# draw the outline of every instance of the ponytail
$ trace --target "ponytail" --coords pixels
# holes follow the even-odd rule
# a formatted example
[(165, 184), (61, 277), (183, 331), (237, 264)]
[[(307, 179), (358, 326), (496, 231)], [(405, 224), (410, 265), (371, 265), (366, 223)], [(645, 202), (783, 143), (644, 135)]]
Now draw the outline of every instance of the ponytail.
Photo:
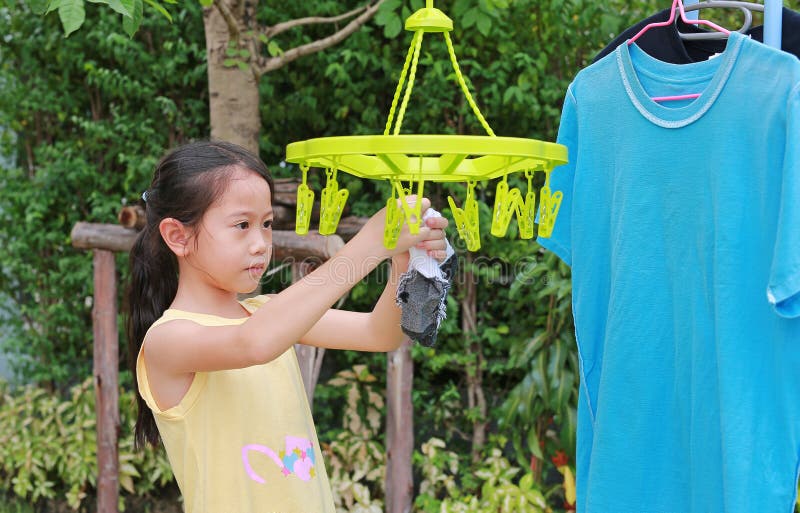
[(127, 336), (129, 348), (129, 363), (136, 387), (138, 410), (134, 433), (135, 449), (143, 448), (146, 443), (157, 445), (160, 438), (153, 414), (139, 393), (136, 363), (146, 332), (163, 314), (175, 298), (178, 285), (178, 265), (176, 257), (160, 236), (159, 224), (163, 219), (172, 218), (189, 228), (197, 227), (205, 212), (226, 190), (233, 170), (238, 167), (247, 169), (259, 175), (268, 183), (270, 191), (274, 194), (273, 180), (265, 164), (258, 157), (240, 146), (220, 141), (200, 141), (182, 146), (168, 153), (157, 165), (149, 190), (143, 195), (147, 220), (144, 229), (137, 237), (130, 252), (130, 280), (127, 293)]
[(177, 263), (174, 255), (162, 240), (157, 226), (152, 226), (149, 222), (138, 235), (130, 252), (130, 281), (127, 296), (128, 304), (127, 334), (129, 349), (128, 360), (133, 375), (136, 392), (138, 411), (134, 432), (134, 443), (137, 450), (144, 447), (146, 443), (157, 446), (160, 438), (153, 414), (138, 391), (138, 379), (136, 369), (137, 359), (146, 333), (152, 324), (159, 319), (172, 302), (177, 291), (178, 282)]

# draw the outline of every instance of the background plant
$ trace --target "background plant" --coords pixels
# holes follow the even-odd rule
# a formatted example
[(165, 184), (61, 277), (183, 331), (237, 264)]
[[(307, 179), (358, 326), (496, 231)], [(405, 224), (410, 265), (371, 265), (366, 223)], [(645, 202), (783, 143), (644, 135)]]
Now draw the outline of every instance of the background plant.
[[(159, 15), (144, 17), (140, 31), (131, 39), (120, 28), (120, 16), (109, 9), (91, 9), (83, 27), (65, 40), (57, 16), (38, 17), (20, 0), (0, 0), (0, 156), (0, 285), (0, 303), (8, 315), (0, 330), (6, 337), (2, 348), (13, 356), (18, 383), (40, 384), (47, 392), (32, 399), (46, 411), (71, 397), (71, 387), (85, 382), (91, 366), (91, 256), (70, 248), (69, 232), (76, 221), (113, 222), (122, 203), (136, 201), (148, 183), (154, 162), (168, 146), (208, 135), (207, 90), (202, 15), (196, 1), (169, 7), (174, 24)], [(577, 377), (571, 312), (569, 269), (534, 243), (517, 240), (514, 226), (505, 240), (488, 236), (489, 205), (493, 202), (493, 184), (481, 184), (483, 250), (469, 257), (456, 239), (462, 265), (436, 348), (415, 347), (414, 424), (420, 452), (415, 466), (419, 511), (483, 500), (482, 487), (489, 481), (540, 492), (554, 511), (563, 510), (563, 477), (553, 459), (561, 452), (574, 465), (574, 432)], [(497, 134), (555, 140), (562, 99), (570, 80), (622, 29), (662, 8), (664, 1), (518, 0), (437, 0), (436, 4), (455, 20), (453, 36), (460, 64), (482, 110)], [(320, 136), (380, 133), (411, 35), (402, 30), (402, 19), (425, 2), (386, 0), (374, 21), (336, 47), (276, 70), (259, 83), (261, 102), (261, 155), (277, 176), (297, 176), (292, 166), (280, 167), (286, 143)], [(384, 495), (374, 474), (359, 468), (353, 454), (361, 454), (379, 469), (383, 440), (374, 412), (384, 412), (379, 398), (385, 386), (385, 356), (328, 351), (313, 407), (321, 441), (329, 444), (332, 478), (351, 494), (353, 507), (377, 505)], [(457, 87), (441, 39), (431, 36), (426, 42), (403, 133), (483, 133)], [(0, 481), (6, 492), (15, 495), (13, 478), (27, 471), (19, 486), (31, 499), (34, 489), (70, 491), (77, 481), (47, 466), (50, 460), (24, 466), (20, 455), (10, 455), (6, 478)], [(341, 12), (342, 3), (328, 0), (298, 3), (260, 2), (259, 18), (277, 20), (314, 12)], [(379, 208), (388, 191), (384, 185), (340, 177), (351, 191), (352, 213), (367, 216)], [(379, 294), (379, 278), (374, 275), (355, 287), (343, 308), (366, 311)], [(448, 193), (462, 200), (463, 188), (431, 185), (428, 189), (435, 205), (444, 207)], [(311, 41), (323, 32), (286, 33), (286, 47)], [(160, 491), (126, 467), (137, 494)], [(19, 411), (37, 431), (52, 429), (31, 409)], [(471, 296), (477, 304), (475, 329), (467, 329), (463, 321)], [(425, 455), (422, 441), (443, 440), (435, 456)], [(342, 411), (360, 415), (360, 431), (342, 420)], [(122, 284), (128, 275), (124, 255), (118, 259)], [(5, 416), (0, 430), (21, 424)], [(91, 481), (73, 492), (91, 494)], [(354, 374), (330, 382), (343, 368)], [(350, 391), (355, 383), (358, 393), (354, 407)], [(798, 10), (797, 0), (785, 5)]]
[[(53, 499), (65, 502), (72, 509), (78, 510), (94, 492), (97, 473), (94, 392), (92, 380), (87, 379), (71, 389), (67, 398), (63, 400), (39, 387), (27, 386), (11, 392), (5, 383), (0, 384), (0, 489), (24, 502), (39, 503)], [(122, 509), (131, 495), (146, 497), (153, 492), (174, 494), (173, 476), (163, 449), (134, 452), (132, 431), (134, 395), (130, 390), (123, 390), (120, 397), (121, 413), (121, 427), (119, 451), (121, 496), (120, 505)]]

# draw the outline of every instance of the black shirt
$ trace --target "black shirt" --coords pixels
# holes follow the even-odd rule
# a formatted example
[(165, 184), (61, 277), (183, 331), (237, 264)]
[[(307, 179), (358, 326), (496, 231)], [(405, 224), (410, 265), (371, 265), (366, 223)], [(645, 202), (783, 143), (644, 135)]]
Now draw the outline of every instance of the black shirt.
[[(711, 56), (724, 50), (726, 43), (725, 39), (711, 40), (685, 40), (680, 37), (679, 31), (683, 33), (697, 33), (706, 31), (693, 24), (687, 24), (679, 19), (670, 26), (652, 28), (637, 39), (636, 44), (649, 55), (662, 61), (677, 64), (683, 64), (706, 60)], [(783, 7), (781, 49), (800, 58), (800, 13)], [(646, 19), (627, 29), (615, 39), (595, 57), (594, 62), (612, 52), (620, 45), (632, 37), (648, 24), (655, 22), (663, 22), (669, 20), (671, 9), (666, 9)], [(759, 42), (763, 42), (764, 26), (750, 27), (746, 33)]]

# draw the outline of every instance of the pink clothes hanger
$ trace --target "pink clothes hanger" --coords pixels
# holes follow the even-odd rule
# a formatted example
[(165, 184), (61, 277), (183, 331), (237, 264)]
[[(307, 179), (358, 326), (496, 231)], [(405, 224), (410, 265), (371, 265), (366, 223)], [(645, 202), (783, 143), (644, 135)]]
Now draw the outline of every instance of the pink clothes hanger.
[[(681, 20), (688, 24), (704, 25), (721, 32), (726, 35), (730, 35), (730, 31), (710, 21), (700, 19), (694, 20), (687, 18), (682, 0), (673, 0), (670, 17), (667, 21), (650, 23), (643, 28), (636, 34), (627, 41), (628, 46), (632, 44), (647, 31), (652, 28), (668, 26), (674, 23), (676, 18), (676, 9), (680, 12)], [(652, 97), (652, 101), (662, 101), (681, 100), (698, 98), (700, 94), (695, 93), (691, 94), (672, 96)]]

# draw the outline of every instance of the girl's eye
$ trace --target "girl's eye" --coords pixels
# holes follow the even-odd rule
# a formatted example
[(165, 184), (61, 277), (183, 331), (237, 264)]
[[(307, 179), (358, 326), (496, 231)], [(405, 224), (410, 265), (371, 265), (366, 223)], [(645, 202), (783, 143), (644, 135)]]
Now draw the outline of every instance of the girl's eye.
[(249, 226), (249, 222), (245, 221), (244, 221), (235, 225), (236, 227), (241, 229), (243, 230), (248, 228)]
[(273, 223), (273, 220), (269, 219), (271, 220), (266, 220), (263, 225), (264, 229), (268, 229), (272, 227)]

